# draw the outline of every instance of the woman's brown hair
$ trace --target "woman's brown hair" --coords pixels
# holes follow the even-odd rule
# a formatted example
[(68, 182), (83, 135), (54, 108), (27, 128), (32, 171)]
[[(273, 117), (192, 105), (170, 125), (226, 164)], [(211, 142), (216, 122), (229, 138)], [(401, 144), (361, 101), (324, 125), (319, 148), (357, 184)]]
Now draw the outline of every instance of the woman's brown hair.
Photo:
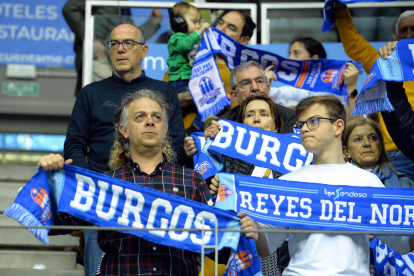
[(257, 100), (266, 102), (269, 106), (270, 110), (274, 123), (278, 133), (283, 133), (283, 120), (278, 109), (277, 108), (276, 104), (274, 103), (272, 99), (265, 95), (260, 95), (256, 96), (251, 96), (245, 99), (240, 106), (240, 109), (238, 113), (235, 121), (243, 124), (246, 112), (246, 108), (249, 103)]

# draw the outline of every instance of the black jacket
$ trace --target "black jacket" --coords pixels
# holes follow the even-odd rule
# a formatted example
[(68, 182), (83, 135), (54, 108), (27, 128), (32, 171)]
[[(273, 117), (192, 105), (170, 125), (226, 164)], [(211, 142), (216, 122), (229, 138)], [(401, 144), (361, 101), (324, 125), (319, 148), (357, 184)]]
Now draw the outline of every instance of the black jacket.
[(389, 93), (389, 99), (395, 110), (391, 112), (381, 112), (388, 131), (391, 137), (400, 151), (414, 162), (414, 113), (403, 88), (403, 82), (390, 82), (386, 82)]
[[(223, 172), (245, 175), (251, 175), (255, 167), (256, 166), (252, 164), (242, 160), (233, 158), (228, 156), (222, 155), (222, 159), (224, 163), (225, 167), (224, 166)], [(284, 174), (280, 173), (272, 170), (272, 174), (274, 179), (278, 178)]]
[(183, 144), (185, 133), (182, 115), (177, 93), (177, 90), (167, 83), (152, 79), (145, 76), (145, 71), (139, 77), (128, 83), (114, 74), (110, 77), (101, 81), (92, 83), (84, 87), (77, 98), (70, 118), (64, 148), (64, 159), (73, 159), (72, 165), (99, 172), (109, 171), (108, 162), (112, 145), (114, 141), (114, 113), (117, 107), (120, 105), (121, 99), (126, 93), (132, 93), (144, 88), (148, 88), (160, 92), (165, 97), (166, 101), (172, 105), (173, 110), (168, 125), (168, 132), (171, 138), (173, 148), (177, 155), (177, 164), (182, 165), (186, 159)]

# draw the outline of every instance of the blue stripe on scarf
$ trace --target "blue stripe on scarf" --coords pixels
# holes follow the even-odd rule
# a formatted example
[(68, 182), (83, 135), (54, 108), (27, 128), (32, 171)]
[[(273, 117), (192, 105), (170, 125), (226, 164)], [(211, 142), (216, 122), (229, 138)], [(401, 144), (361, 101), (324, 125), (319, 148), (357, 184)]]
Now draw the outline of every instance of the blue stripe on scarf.
[[(414, 220), (414, 191), (410, 189), (401, 189), (347, 186), (339, 185), (330, 185), (262, 178), (224, 173), (219, 173), (220, 184), (216, 206), (225, 210), (233, 210), (237, 212), (247, 211), (249, 216), (255, 220), (264, 223), (296, 228), (320, 230), (330, 230), (378, 232), (409, 232), (414, 234), (413, 224)], [(343, 211), (337, 214), (337, 210)]]
[[(212, 27), (204, 33), (203, 39), (196, 56), (189, 85), (189, 89), (192, 96), (203, 121), (207, 115), (215, 115), (229, 103), (215, 60), (214, 54), (222, 54), (226, 57), (228, 67), (230, 70), (242, 63), (252, 60), (259, 62), (265, 68), (273, 64), (275, 65), (272, 70), (276, 73), (279, 81), (288, 85), (315, 92), (326, 91), (341, 96), (347, 97), (347, 91), (344, 84), (344, 78), (343, 73), (347, 68), (346, 61), (341, 61), (325, 59), (312, 59), (303, 61), (291, 60), (282, 57), (273, 53), (248, 47), (237, 42), (222, 32)], [(362, 74), (363, 70), (361, 64), (353, 62)]]
[(397, 43), (397, 46), (387, 60), (385, 60), (379, 57), (374, 64), (362, 89), (359, 93), (352, 115), (358, 115), (367, 114), (384, 111), (393, 111), (394, 109), (389, 101), (388, 92), (386, 81), (395, 81), (400, 82), (414, 80), (413, 67), (414, 69), (414, 39), (403, 39)]
[[(213, 176), (224, 168), (223, 162), (218, 155), (226, 155), (231, 157), (249, 162), (257, 166), (264, 167), (284, 174), (298, 169), (307, 164), (311, 164), (313, 154), (309, 154), (303, 147), (300, 139), (291, 134), (280, 134), (264, 130), (235, 122), (224, 120), (218, 120), (222, 127), (220, 131), (216, 136), (214, 140), (208, 139), (201, 151), (198, 148), (198, 154), (194, 156), (195, 170), (202, 174), (205, 179)], [(195, 136), (196, 145), (200, 144)]]
[[(326, 0), (323, 10), (324, 19), (324, 23), (322, 28), (322, 32), (328, 32), (332, 27), (335, 22), (334, 7), (334, 0)], [(399, 1), (397, 0), (338, 0), (341, 2), (345, 4), (359, 3), (366, 2), (384, 2)]]

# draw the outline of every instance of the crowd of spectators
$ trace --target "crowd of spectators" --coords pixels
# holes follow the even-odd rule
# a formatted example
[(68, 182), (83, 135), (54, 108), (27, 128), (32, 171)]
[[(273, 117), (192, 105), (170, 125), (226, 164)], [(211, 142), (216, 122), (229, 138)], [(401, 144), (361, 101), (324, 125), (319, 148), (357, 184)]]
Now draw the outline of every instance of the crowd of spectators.
[[(396, 188), (414, 188), (413, 119), (414, 89), (411, 81), (400, 83), (388, 82), (390, 100), (396, 110), (392, 112), (379, 114), (377, 121), (361, 116), (356, 118), (351, 115), (358, 93), (356, 85), (359, 72), (354, 64), (347, 62), (343, 80), (348, 94), (348, 101), (342, 96), (333, 96), (325, 91), (312, 92), (288, 86), (271, 89), (271, 81), (278, 81), (272, 66), (265, 68), (253, 60), (241, 64), (230, 72), (224, 56), (219, 55), (215, 58), (227, 93), (234, 103), (204, 126), (194, 112), (194, 104), (188, 91), (188, 82), (191, 75), (191, 58), (189, 54), (201, 39), (204, 31), (210, 27), (209, 23), (201, 23), (201, 13), (188, 3), (172, 10), (176, 23), (186, 23), (186, 28), (179, 26), (169, 42), (169, 69), (164, 82), (147, 77), (142, 68), (142, 61), (151, 49), (145, 43), (145, 25), (136, 28), (130, 21), (111, 28), (108, 49), (113, 72), (111, 77), (89, 84), (81, 89), (75, 103), (68, 128), (63, 157), (51, 155), (41, 158), (39, 165), (48, 170), (61, 168), (64, 160), (70, 164), (204, 203), (210, 203), (210, 194), (216, 194), (219, 183), (218, 175), (206, 180), (192, 169), (192, 158), (197, 152), (195, 140), (187, 135), (194, 131), (205, 131), (205, 138), (214, 138), (221, 129), (217, 119), (226, 119), (276, 133), (300, 132), (302, 143), (307, 151), (313, 153), (313, 164), (286, 175), (223, 155), (225, 172), (270, 178), (328, 184)], [(301, 235), (249, 233), (256, 241), (257, 249), (262, 258), (264, 275), (334, 275), (341, 273), (348, 275), (369, 275), (367, 256), (369, 251), (367, 235), (326, 235), (317, 233)], [(96, 270), (101, 275), (198, 275), (197, 258), (196, 254), (148, 242), (131, 235), (110, 231), (95, 231), (86, 241), (85, 259), (93, 255), (85, 264), (86, 275), (95, 275)], [(340, 38), (348, 56), (356, 62), (362, 61), (368, 73), (378, 57), (386, 59), (396, 44), (390, 43), (378, 52), (356, 29), (347, 6), (335, 0), (335, 19)], [(249, 15), (236, 9), (221, 14), (214, 26), (241, 44), (247, 44), (256, 26)], [(320, 59), (328, 58), (321, 42), (301, 34), (291, 34), (303, 36), (292, 41), (288, 57), (293, 60)], [(398, 40), (414, 38), (414, 12), (404, 12), (397, 21), (396, 30)], [(381, 239), (403, 254), (410, 252), (414, 244), (407, 236)], [(245, 214), (240, 214), (242, 229), (285, 229), (280, 227), (256, 223)], [(71, 216), (61, 215), (57, 221), (67, 224), (85, 225)], [(76, 33), (75, 50), (81, 60), (83, 33)], [(175, 179), (183, 182), (183, 191), (177, 192), (173, 186)], [(69, 5), (71, 1), (65, 7), (65, 17), (70, 20)], [(77, 70), (81, 77), (81, 64), (77, 57)], [(159, 271), (150, 271), (157, 266)]]

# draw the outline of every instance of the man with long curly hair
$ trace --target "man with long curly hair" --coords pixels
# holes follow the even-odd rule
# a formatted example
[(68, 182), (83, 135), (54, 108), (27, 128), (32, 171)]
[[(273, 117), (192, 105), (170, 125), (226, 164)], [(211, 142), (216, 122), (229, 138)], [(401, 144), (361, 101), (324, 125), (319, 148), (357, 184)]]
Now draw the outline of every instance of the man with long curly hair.
[[(176, 158), (168, 138), (168, 124), (171, 108), (161, 93), (147, 89), (142, 89), (134, 93), (129, 93), (124, 96), (115, 114), (115, 141), (112, 148), (109, 164), (111, 171), (104, 174), (173, 195), (208, 204), (211, 198), (208, 187), (200, 174), (191, 169), (170, 163)], [(198, 253), (153, 243), (133, 235), (114, 231), (103, 231), (98, 231), (98, 244), (104, 253), (97, 274), (102, 275), (179, 275), (198, 276)], [(45, 170), (61, 169), (63, 165), (63, 156), (51, 154), (40, 159), (38, 164)], [(90, 223), (68, 216), (58, 216), (64, 225), (90, 225)], [(73, 161), (68, 159), (65, 163), (69, 164)]]

